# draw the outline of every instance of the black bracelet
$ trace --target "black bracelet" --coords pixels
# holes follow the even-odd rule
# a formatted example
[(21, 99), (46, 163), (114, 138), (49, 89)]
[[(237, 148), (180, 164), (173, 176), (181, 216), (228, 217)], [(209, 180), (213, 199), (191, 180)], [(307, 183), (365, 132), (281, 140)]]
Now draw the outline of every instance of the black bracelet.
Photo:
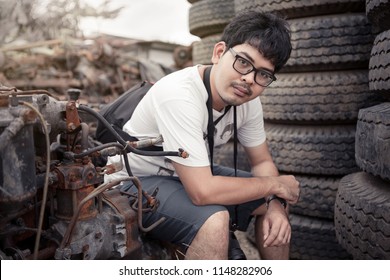
[(286, 200), (275, 195), (270, 195), (272, 196), (269, 196), (266, 202), (266, 206), (268, 210), (269, 204), (272, 200), (276, 200), (275, 199), (279, 201), (286, 210), (287, 204)]

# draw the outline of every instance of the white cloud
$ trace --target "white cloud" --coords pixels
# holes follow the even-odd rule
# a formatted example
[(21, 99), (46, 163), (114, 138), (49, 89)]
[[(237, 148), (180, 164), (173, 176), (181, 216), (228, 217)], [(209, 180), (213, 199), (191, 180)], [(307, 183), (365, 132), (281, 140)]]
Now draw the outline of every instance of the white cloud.
[[(188, 24), (188, 15), (191, 4), (186, 0), (171, 0), (167, 1), (161, 0), (112, 0), (109, 4), (113, 7), (125, 6), (116, 19), (108, 20), (93, 18), (86, 19), (81, 22), (81, 27), (87, 35), (95, 32), (99, 32), (132, 38), (146, 40), (158, 40), (166, 42), (176, 43), (188, 45), (195, 41), (199, 40), (199, 38), (190, 34)], [(99, 4), (99, 1), (88, 0), (87, 2), (93, 5)]]

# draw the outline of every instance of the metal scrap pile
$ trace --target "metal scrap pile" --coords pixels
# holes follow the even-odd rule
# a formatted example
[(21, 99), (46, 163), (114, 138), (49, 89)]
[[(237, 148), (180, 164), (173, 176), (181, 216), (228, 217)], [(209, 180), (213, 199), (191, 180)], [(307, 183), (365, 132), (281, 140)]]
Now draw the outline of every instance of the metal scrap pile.
[[(79, 26), (81, 19), (89, 17), (112, 19), (118, 16), (122, 8), (109, 5), (109, 1), (104, 1), (100, 4), (92, 6), (84, 0), (19, 0), (17, 1), (0, 1), (0, 87), (15, 88), (19, 90), (47, 90), (59, 99), (66, 99), (66, 91), (70, 88), (77, 88), (82, 90), (81, 98), (86, 98), (88, 103), (107, 103), (140, 81), (145, 80), (154, 82), (174, 69), (164, 60), (164, 66), (154, 60), (150, 55), (149, 51), (153, 52), (154, 58), (164, 52), (165, 56), (172, 52), (172, 66), (176, 69), (185, 67), (192, 63), (192, 48), (170, 44), (151, 43), (108, 35), (104, 35), (86, 40)], [(155, 45), (159, 45), (155, 49), (151, 50)]]
[[(104, 103), (117, 96), (138, 82), (146, 79), (152, 81), (167, 73), (167, 68), (157, 67), (158, 73), (150, 73), (155, 67), (150, 67), (136, 58), (125, 52), (122, 48), (126, 45), (136, 43), (129, 40), (106, 40), (102, 38), (91, 40), (53, 40), (30, 43), (9, 47), (0, 47), (0, 85), (16, 88), (20, 90), (45, 89), (62, 99), (66, 98), (65, 93), (70, 88), (77, 88), (82, 89), (83, 97), (88, 99), (88, 102), (94, 102)], [(147, 62), (148, 65), (154, 62)]]

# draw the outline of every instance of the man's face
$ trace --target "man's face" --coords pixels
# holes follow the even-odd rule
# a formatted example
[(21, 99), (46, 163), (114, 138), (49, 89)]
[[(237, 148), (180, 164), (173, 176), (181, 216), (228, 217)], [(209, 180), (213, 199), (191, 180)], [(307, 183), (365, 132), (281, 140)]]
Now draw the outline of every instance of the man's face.
[[(240, 105), (260, 96), (265, 87), (259, 84), (264, 84), (264, 75), (273, 75), (274, 67), (270, 61), (264, 58), (262, 54), (258, 52), (255, 48), (247, 44), (243, 44), (235, 46), (230, 50), (228, 50), (225, 44), (222, 42), (216, 45), (213, 56), (213, 62), (216, 70), (214, 76), (214, 86), (219, 98), (214, 97), (215, 109), (221, 109), (227, 105)], [(256, 79), (257, 83), (255, 81), (255, 75), (257, 71), (257, 75)], [(247, 74), (240, 74), (248, 72)]]

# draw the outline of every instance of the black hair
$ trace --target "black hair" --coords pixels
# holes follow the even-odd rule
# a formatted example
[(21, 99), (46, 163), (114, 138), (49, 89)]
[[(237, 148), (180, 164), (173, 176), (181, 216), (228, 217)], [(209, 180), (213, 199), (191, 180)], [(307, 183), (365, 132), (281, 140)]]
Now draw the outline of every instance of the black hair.
[(229, 49), (237, 45), (246, 43), (257, 49), (260, 53), (274, 65), (276, 72), (280, 70), (289, 58), (292, 51), (290, 29), (286, 20), (276, 15), (276, 14), (251, 11), (238, 14), (225, 28), (221, 38), (226, 44)]

